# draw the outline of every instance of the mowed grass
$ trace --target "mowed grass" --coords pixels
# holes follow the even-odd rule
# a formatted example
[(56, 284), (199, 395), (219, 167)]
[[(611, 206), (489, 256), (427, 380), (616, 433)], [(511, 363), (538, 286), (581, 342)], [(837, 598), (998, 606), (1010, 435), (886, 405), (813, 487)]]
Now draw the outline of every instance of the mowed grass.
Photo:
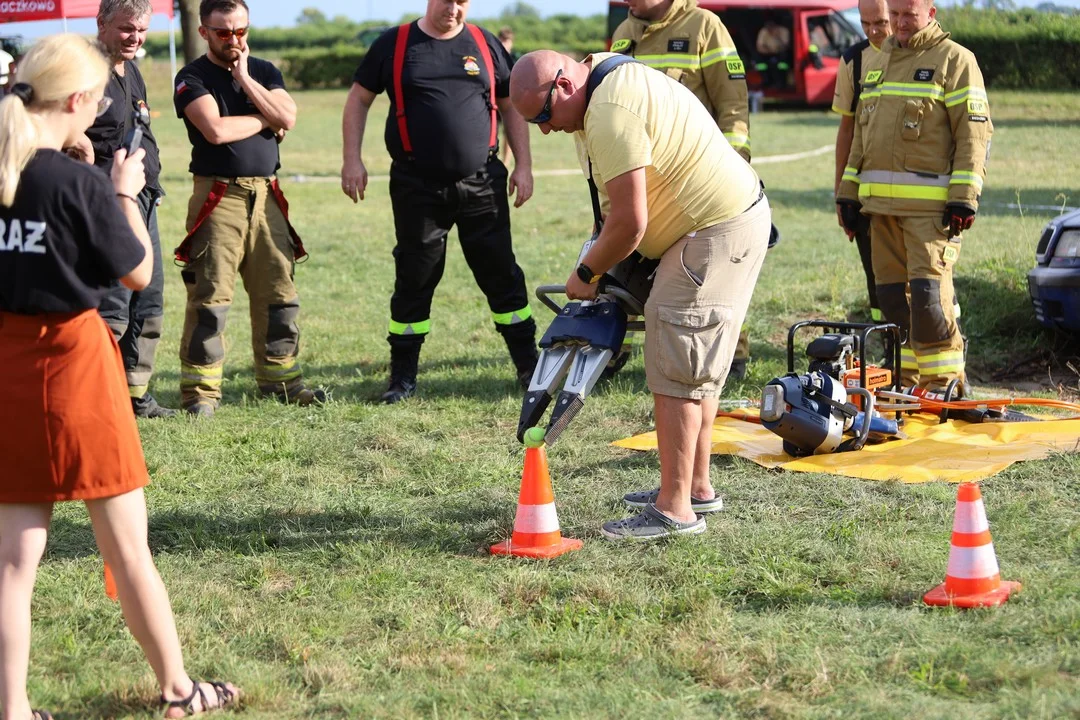
[[(523, 451), (513, 437), (521, 401), (505, 351), (453, 237), (422, 358), (419, 396), (394, 408), (372, 404), (385, 385), (393, 232), (386, 180), (372, 178), (366, 201), (354, 207), (338, 187), (341, 92), (299, 92), (300, 124), (283, 145), (283, 183), (312, 259), (298, 268), (304, 365), (309, 382), (330, 388), (334, 401), (322, 409), (293, 409), (255, 398), (245, 295), (239, 287), (230, 317), (224, 405), (213, 422), (170, 421), (139, 424), (153, 481), (148, 490), (151, 544), (171, 595), (191, 674), (235, 681), (247, 690), (246, 718), (807, 717), (1074, 717), (1080, 714), (1080, 459), (1073, 453), (1015, 466), (982, 484), (1003, 576), (1025, 585), (1002, 609), (967, 612), (924, 608), (919, 597), (944, 577), (956, 487), (945, 484), (909, 485), (767, 471), (737, 458), (715, 457), (712, 476), (727, 505), (701, 536), (653, 546), (614, 546), (600, 538), (599, 524), (622, 513), (621, 494), (657, 484), (657, 457), (614, 449), (609, 442), (653, 427), (640, 357), (594, 395), (549, 456), (564, 533), (586, 540), (583, 550), (548, 563), (490, 557), (486, 550), (512, 528)], [(992, 92), (996, 131), (984, 207), (965, 241), (957, 279), (980, 390), (1040, 381), (1051, 371), (1064, 390), (1077, 385), (1063, 361), (1076, 347), (1036, 329), (1024, 282), (1041, 228), (1055, 212), (1030, 206), (1080, 205), (1080, 96)], [(83, 508), (59, 506), (35, 597), (31, 697), (63, 718), (151, 717), (157, 688), (118, 611), (103, 595), (100, 562)], [(784, 240), (768, 257), (749, 316), (754, 361), (748, 381), (730, 386), (727, 397), (758, 397), (760, 386), (783, 370), (783, 336), (796, 319), (861, 317), (867, 306), (856, 252), (837, 228), (831, 199), (832, 155), (760, 167)], [(513, 216), (516, 249), (530, 286), (564, 281), (590, 224), (586, 185), (580, 176), (538, 177), (535, 198)], [(167, 74), (158, 64), (149, 70), (169, 196), (160, 214), (166, 253), (180, 241), (189, 193), (188, 140), (171, 110)], [(836, 119), (822, 110), (754, 115), (753, 144), (757, 157), (812, 149), (833, 142)], [(177, 270), (168, 268), (166, 322), (153, 392), (167, 405), (178, 404), (178, 347), (184, 296)], [(571, 138), (533, 135), (536, 170), (575, 168)], [(381, 100), (371, 114), (364, 154), (373, 175), (389, 169), (381, 135), (387, 105)], [(992, 381), (1002, 369), (1030, 357), (1028, 377)], [(551, 314), (532, 303), (542, 328)]]

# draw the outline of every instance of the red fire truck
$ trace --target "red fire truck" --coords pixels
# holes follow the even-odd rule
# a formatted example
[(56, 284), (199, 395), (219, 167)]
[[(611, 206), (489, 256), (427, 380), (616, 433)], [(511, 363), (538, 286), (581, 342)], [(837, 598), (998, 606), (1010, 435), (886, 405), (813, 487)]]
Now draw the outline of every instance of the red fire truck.
[[(843, 51), (863, 38), (856, 0), (698, 0), (698, 7), (717, 13), (733, 38), (738, 52), (746, 67), (748, 89), (762, 93), (766, 98), (812, 105), (831, 105), (838, 64)], [(790, 34), (790, 46), (785, 52), (766, 56), (757, 51), (757, 39), (767, 21), (787, 29)], [(609, 3), (608, 24), (608, 45), (615, 29), (628, 16), (628, 7), (625, 1), (614, 0)]]

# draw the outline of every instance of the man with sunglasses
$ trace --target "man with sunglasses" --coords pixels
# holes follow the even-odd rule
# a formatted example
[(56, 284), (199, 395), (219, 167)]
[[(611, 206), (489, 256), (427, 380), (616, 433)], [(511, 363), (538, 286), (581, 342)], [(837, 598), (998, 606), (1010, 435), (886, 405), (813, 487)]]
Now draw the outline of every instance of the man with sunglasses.
[(708, 477), (711, 434), (719, 396), (730, 369), (734, 348), (768, 245), (772, 216), (757, 174), (725, 138), (708, 111), (686, 87), (659, 71), (611, 53), (597, 53), (580, 62), (549, 50), (526, 54), (515, 66), (511, 80), (511, 99), (523, 116), (538, 124), (542, 133), (561, 131), (573, 134), (583, 170), (596, 184), (603, 224), (598, 237), (566, 283), (568, 298), (594, 300), (601, 276), (634, 251), (659, 261), (645, 311), (645, 363), (647, 383), (653, 394), (660, 460), (660, 488), (626, 494), (626, 504), (643, 510), (639, 515), (603, 524), (606, 538), (647, 540), (705, 531), (703, 514), (723, 507)]
[(120, 347), (134, 414), (138, 417), (159, 418), (176, 416), (178, 411), (160, 406), (149, 391), (157, 345), (162, 332), (164, 275), (156, 209), (165, 195), (159, 181), (161, 166), (158, 146), (151, 130), (146, 84), (134, 59), (145, 40), (152, 12), (150, 0), (103, 0), (97, 14), (98, 40), (113, 64), (113, 69), (105, 91), (102, 112), (86, 133), (86, 138), (68, 152), (110, 172), (114, 155), (135, 123), (141, 123), (143, 128), (141, 147), (145, 150), (146, 184), (137, 197), (141, 214), (149, 232), (153, 254), (153, 269), (150, 282), (144, 290), (134, 292), (118, 283), (108, 292), (98, 310), (112, 331)]
[[(388, 341), (391, 351), (390, 381), (380, 400), (390, 405), (410, 397), (415, 392), (420, 348), (431, 328), (430, 307), (445, 264), (447, 233), (456, 224), (464, 256), (487, 300), (496, 330), (504, 337), (521, 387), (527, 388), (537, 361), (536, 328), (531, 312), (523, 273), (516, 261), (512, 246), (508, 194), (516, 191), (515, 208), (530, 198), (533, 184), (527, 126), (508, 99), (511, 59), (503, 46), (490, 32), (464, 23), (469, 0), (428, 0), (426, 14), (417, 21), (386, 32), (373, 44), (356, 72), (344, 111), (342, 191), (355, 202), (364, 198), (368, 177), (360, 153), (368, 112), (377, 94), (386, 90), (392, 100), (384, 138), (391, 157), (390, 190), (396, 232), (394, 292), (391, 299)], [(500, 110), (515, 163), (510, 176), (499, 157), (495, 109)]]
[(297, 324), (299, 301), (293, 279), (295, 259), (304, 255), (303, 247), (288, 219), (288, 208), (274, 175), (280, 166), (278, 144), (295, 125), (297, 106), (285, 89), (281, 72), (269, 62), (250, 56), (248, 44), (249, 14), (245, 0), (202, 0), (199, 33), (208, 44), (208, 52), (182, 69), (176, 76), (174, 102), (179, 117), (184, 120), (192, 147), (191, 171), (195, 180), (187, 218), (188, 235), (175, 252), (188, 297), (180, 349), (182, 404), (188, 414), (211, 417), (220, 403), (225, 355), (223, 333), (238, 274), (249, 295), (256, 382), (261, 395), (304, 406), (325, 401), (324, 391), (305, 387), (298, 358), (299, 332)]

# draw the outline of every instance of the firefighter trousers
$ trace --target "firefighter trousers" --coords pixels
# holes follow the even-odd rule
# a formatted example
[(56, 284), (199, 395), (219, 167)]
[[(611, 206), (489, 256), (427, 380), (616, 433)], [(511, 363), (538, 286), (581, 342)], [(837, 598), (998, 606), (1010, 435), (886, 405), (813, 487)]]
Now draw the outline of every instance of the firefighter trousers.
[(854, 241), (857, 247), (865, 277), (870, 309), (871, 321), (876, 322), (883, 321), (883, 315), (878, 303), (876, 283), (872, 260), (871, 221), (870, 216), (860, 214), (860, 221), (856, 230)]
[(434, 292), (444, 272), (448, 232), (456, 224), (463, 253), (477, 284), (486, 297), (495, 327), (508, 341), (520, 335), (534, 345), (535, 323), (532, 319), (523, 271), (516, 262), (512, 246), (507, 186), (507, 168), (493, 156), (483, 170), (456, 182), (435, 182), (412, 171), (405, 163), (394, 162), (390, 175), (390, 192), (395, 223), (396, 245), (393, 252), (396, 272), (389, 328), (391, 346), (409, 338), (421, 343), (431, 327), (430, 312)]
[(960, 253), (960, 237), (949, 239), (939, 217), (911, 217), (871, 215), (872, 260), (880, 306), (886, 320), (898, 325), (906, 339), (901, 351), (903, 384), (933, 390), (943, 389), (953, 379), (966, 382), (964, 342), (958, 325), (953, 280), (953, 269)]
[(299, 332), (297, 324), (299, 301), (293, 279), (294, 254), (287, 222), (270, 189), (271, 177), (218, 178), (196, 176), (187, 219), (188, 233), (195, 226), (215, 180), (227, 183), (227, 188), (219, 202), (191, 236), (190, 261), (181, 273), (187, 294), (184, 328), (180, 346), (182, 403), (186, 409), (201, 400), (216, 404), (221, 398), (225, 352), (224, 334), (227, 315), (232, 303), (236, 279), (239, 274), (248, 293), (255, 377), (260, 391), (265, 394), (284, 391), (290, 394), (304, 383), (298, 358)]
[(134, 398), (141, 398), (147, 393), (153, 372), (155, 355), (163, 325), (163, 303), (164, 273), (157, 217), (157, 208), (161, 195), (159, 190), (144, 188), (137, 198), (151, 241), (153, 268), (149, 285), (141, 291), (133, 292), (116, 281), (103, 299), (99, 308), (99, 313), (113, 332), (120, 349), (130, 395)]

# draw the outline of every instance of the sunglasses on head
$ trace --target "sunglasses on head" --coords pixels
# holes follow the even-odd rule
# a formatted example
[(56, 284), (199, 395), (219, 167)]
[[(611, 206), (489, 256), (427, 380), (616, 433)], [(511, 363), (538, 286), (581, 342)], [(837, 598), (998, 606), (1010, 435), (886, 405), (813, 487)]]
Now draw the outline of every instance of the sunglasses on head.
[(249, 31), (249, 27), (244, 27), (232, 29), (226, 28), (220, 28), (208, 26), (204, 26), (205, 29), (214, 33), (219, 40), (223, 41), (227, 41), (234, 35), (238, 40), (244, 38)]
[(547, 95), (546, 101), (540, 112), (534, 117), (528, 120), (529, 123), (536, 124), (544, 123), (550, 121), (552, 112), (551, 108), (551, 104), (558, 80), (564, 71), (560, 68), (557, 72)]

